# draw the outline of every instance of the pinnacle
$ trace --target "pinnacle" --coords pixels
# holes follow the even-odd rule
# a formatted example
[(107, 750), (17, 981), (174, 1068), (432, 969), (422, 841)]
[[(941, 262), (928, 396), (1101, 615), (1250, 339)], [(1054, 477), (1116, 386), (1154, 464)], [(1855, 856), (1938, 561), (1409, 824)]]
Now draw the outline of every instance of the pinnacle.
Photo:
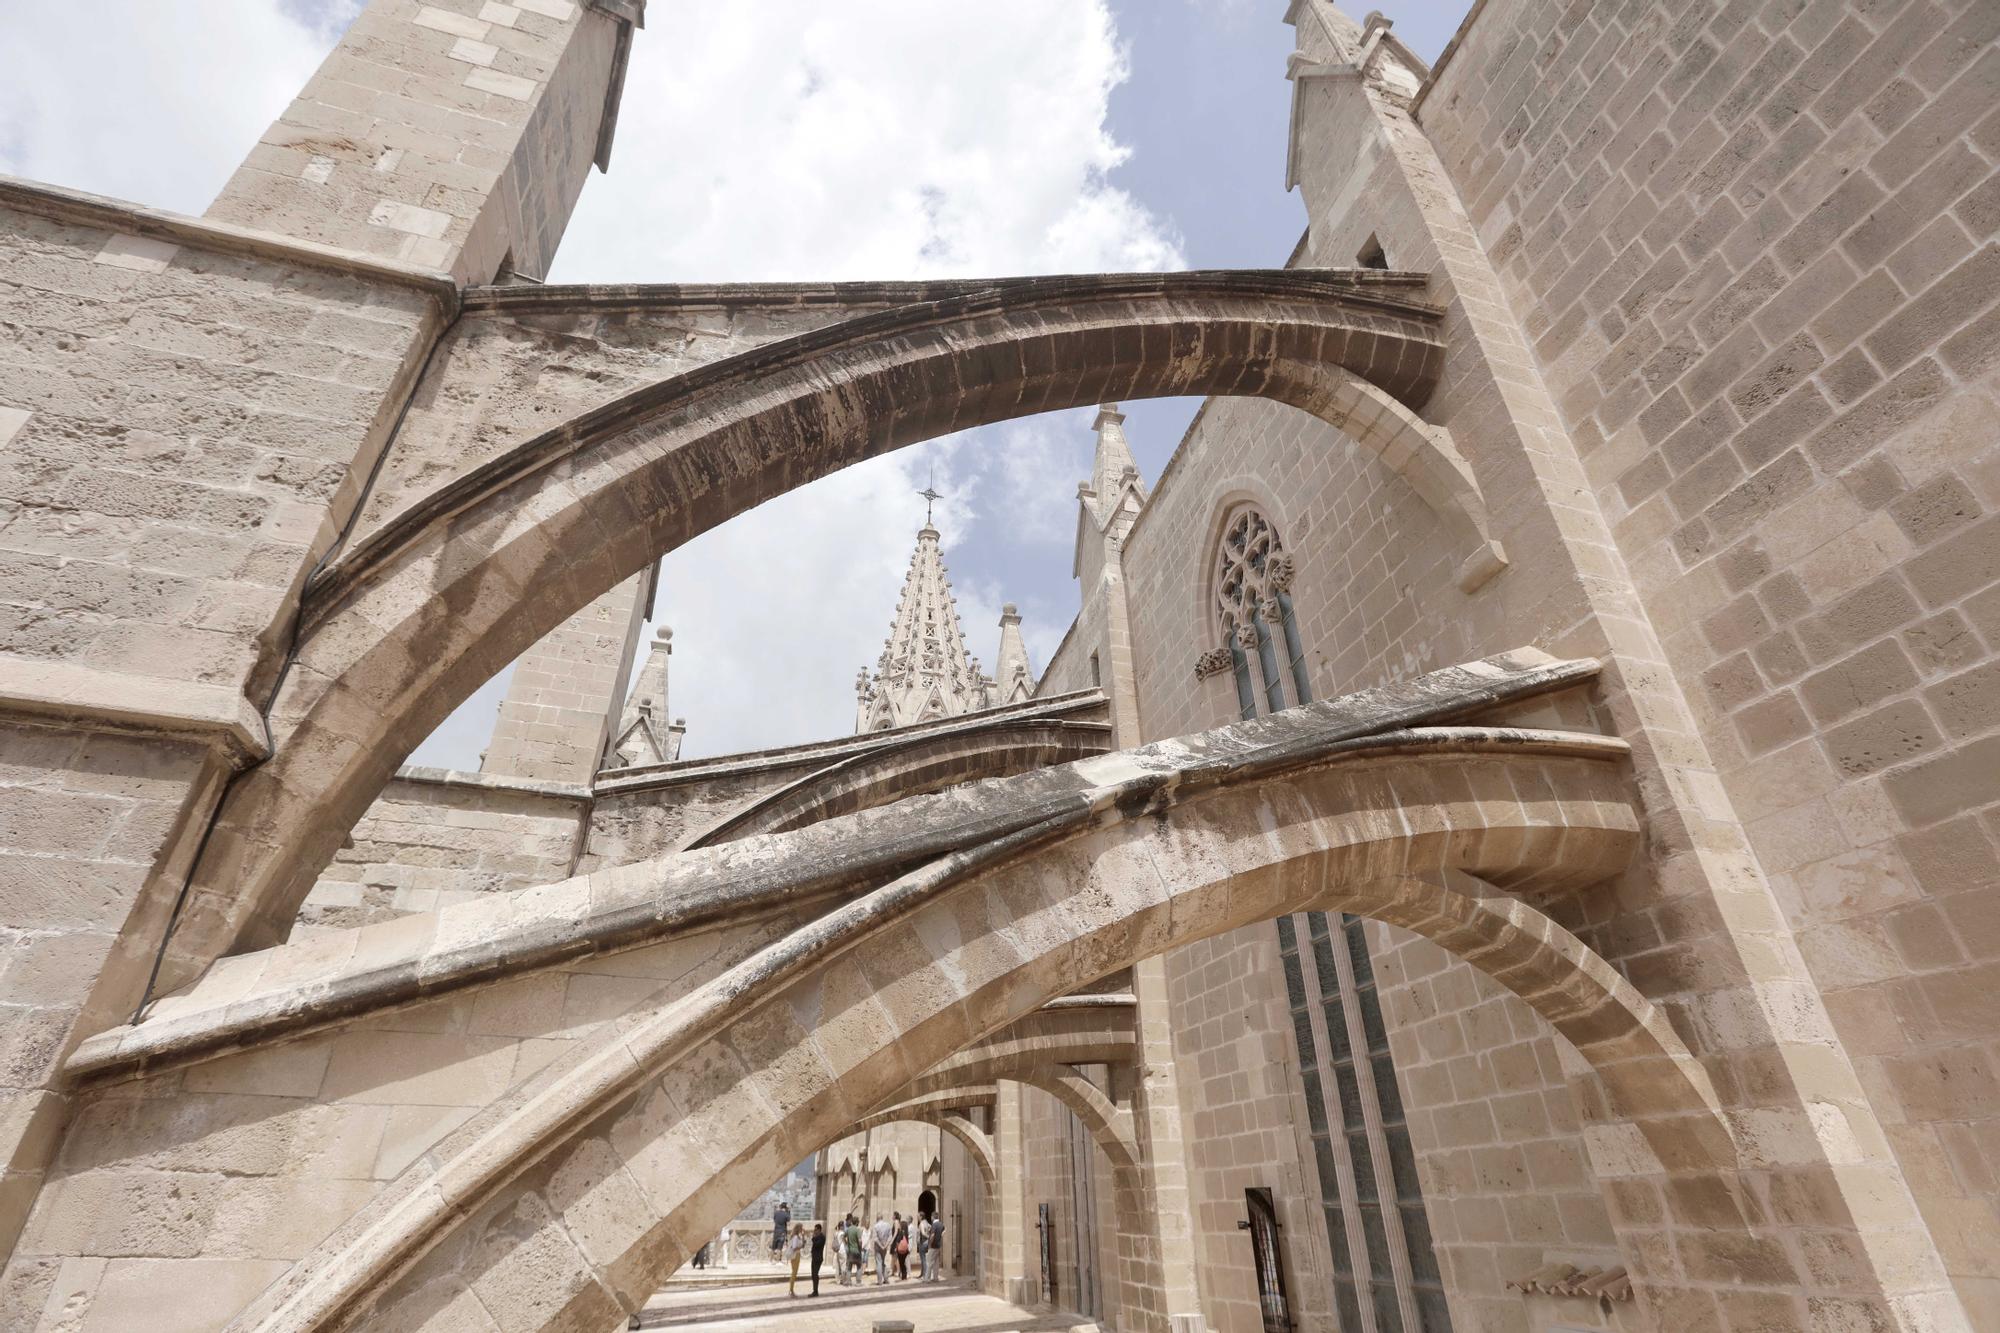
[(856, 730), (878, 730), (939, 716), (954, 716), (988, 706), (988, 683), (967, 649), (948, 574), (942, 558), (940, 531), (929, 521), (917, 532), (917, 541), (876, 671), (865, 687), (858, 685), (860, 700)]

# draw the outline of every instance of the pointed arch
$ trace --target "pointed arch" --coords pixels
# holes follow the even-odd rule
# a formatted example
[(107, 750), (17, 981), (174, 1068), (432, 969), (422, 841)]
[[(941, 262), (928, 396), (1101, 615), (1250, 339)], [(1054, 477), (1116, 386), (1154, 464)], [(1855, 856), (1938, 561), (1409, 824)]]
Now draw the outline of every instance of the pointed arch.
[(1413, 416), (1437, 380), (1444, 348), (1435, 310), (1401, 297), (1394, 285), (1361, 273), (1297, 271), (1033, 279), (848, 320), (713, 363), (589, 412), (455, 480), (377, 529), (307, 591), (299, 645), (269, 714), (276, 753), (231, 786), (201, 852), (162, 972), (170, 989), (216, 956), (282, 939), (315, 875), (410, 748), (491, 675), (593, 598), (698, 533), (777, 494), (883, 451), (966, 427), (1074, 405), (1175, 394), (1251, 394), (1290, 403), (1350, 431), (1448, 509), (1468, 545), (1485, 542), (1484, 515), (1462, 460)]
[(690, 849), (764, 833), (789, 831), (817, 821), (921, 793), (991, 777), (1006, 776), (1102, 753), (1111, 748), (1109, 723), (1031, 718), (1002, 720), (982, 727), (916, 736), (856, 754), (809, 773), (730, 812), (687, 838), (680, 846)]
[[(1546, 1016), (1598, 1070), (1610, 1102), (1642, 1129), (1670, 1133), (1681, 1172), (1730, 1171), (1735, 1153), (1703, 1074), (1663, 1016), (1570, 934), (1516, 898), (1468, 894), (1449, 872), (1477, 875), (1526, 895), (1569, 890), (1615, 872), (1639, 836), (1615, 745), (1567, 738), (1396, 735), (1334, 752), (1301, 745), (1310, 709), (1217, 734), (1261, 737), (1263, 762), (1237, 743), (1169, 743), (1100, 760), (1103, 784), (1085, 824), (1032, 830), (935, 864), (851, 903), (664, 1012), (633, 1019), (440, 1143), (427, 1159), (243, 1314), (234, 1327), (279, 1333), (347, 1327), (392, 1304), (411, 1326), (494, 1283), (532, 1252), (548, 1321), (615, 1320), (681, 1258), (686, 1241), (754, 1195), (770, 1176), (913, 1079), (924, 1052), (958, 1049), (1079, 984), (1185, 942), (1293, 910), (1347, 910), (1401, 925), (1478, 964)], [(580, 1249), (563, 1218), (588, 1204), (603, 1221)]]

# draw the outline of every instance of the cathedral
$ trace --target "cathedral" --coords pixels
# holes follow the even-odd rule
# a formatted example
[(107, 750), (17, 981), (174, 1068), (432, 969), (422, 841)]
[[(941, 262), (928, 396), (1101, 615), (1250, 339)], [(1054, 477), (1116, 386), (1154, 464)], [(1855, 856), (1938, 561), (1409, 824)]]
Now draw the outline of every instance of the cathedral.
[[(1479, 0), (1434, 65), (1377, 16), (1292, 0), (1284, 174), (1308, 225), (1262, 269), (905, 281), (572, 285), (540, 283), (590, 171), (607, 170), (646, 0), (372, 0), (201, 217), (0, 177), (0, 942), (0, 1327), (49, 1333), (603, 1330), (681, 1325), (675, 1274), (805, 1163), (817, 1217), (937, 1217), (949, 1291), (1006, 1304), (1016, 1325), (1142, 1333), (1974, 1333), (2000, 1326), (2000, 11), (1987, 0)], [(663, 554), (778, 495), (876, 455), (985, 424), (1094, 409), (1075, 514), (1075, 616), (1046, 663), (1030, 662), (1015, 609), (967, 631), (927, 513), (879, 656), (818, 740), (691, 758), (672, 701)], [(477, 770), (408, 764), (421, 739), (511, 666)], [(1141, 475), (1119, 404), (1184, 395), (1202, 403), (1158, 476)]]

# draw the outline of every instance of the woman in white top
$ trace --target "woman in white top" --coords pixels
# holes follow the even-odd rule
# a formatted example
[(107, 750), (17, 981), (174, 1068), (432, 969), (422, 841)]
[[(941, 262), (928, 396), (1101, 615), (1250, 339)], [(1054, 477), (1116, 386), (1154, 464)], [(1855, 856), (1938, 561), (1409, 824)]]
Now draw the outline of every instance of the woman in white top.
[(795, 1288), (802, 1255), (808, 1243), (802, 1223), (795, 1223), (791, 1225), (790, 1231), (784, 1243), (783, 1252), (789, 1264), (790, 1278), (788, 1285), (788, 1296), (798, 1296)]

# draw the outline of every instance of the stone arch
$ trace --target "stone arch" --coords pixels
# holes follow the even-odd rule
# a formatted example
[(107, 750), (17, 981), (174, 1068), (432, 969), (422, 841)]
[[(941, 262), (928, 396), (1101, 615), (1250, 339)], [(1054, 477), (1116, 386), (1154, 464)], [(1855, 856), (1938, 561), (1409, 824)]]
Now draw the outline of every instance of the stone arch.
[(1111, 747), (1109, 724), (1048, 719), (1010, 719), (993, 725), (921, 736), (854, 755), (806, 775), (731, 812), (689, 837), (681, 848), (690, 849), (764, 833), (782, 832), (919, 793), (991, 777), (1001, 777), (1101, 754)]
[[(860, 1120), (843, 1131), (839, 1138), (894, 1123), (915, 1123), (935, 1127), (959, 1143), (972, 1161), (980, 1179), (981, 1215), (990, 1229), (997, 1217), (998, 1164), (992, 1136), (964, 1114), (971, 1107), (992, 1105), (998, 1092), (992, 1084), (970, 1084), (907, 1099)], [(930, 1176), (928, 1167), (920, 1176), (920, 1184)], [(985, 1252), (987, 1243), (983, 1240), (977, 1250)]]
[(1444, 504), (1468, 548), (1487, 542), (1469, 472), (1413, 415), (1435, 385), (1445, 352), (1437, 313), (1357, 274), (1302, 271), (1035, 279), (841, 322), (716, 362), (594, 409), (457, 479), (375, 531), (306, 592), (298, 642), (268, 715), (276, 752), (230, 786), (195, 865), (161, 973), (169, 989), (219, 955), (282, 939), (314, 877), (410, 747), (486, 680), (583, 605), (694, 535), (771, 497), (871, 455), (969, 426), (1098, 401), (1190, 394), (1252, 395), (1284, 401), (1349, 430)]
[(844, 1138), (900, 1121), (915, 1121), (928, 1124), (943, 1113), (991, 1104), (997, 1096), (997, 1087), (989, 1083), (967, 1083), (927, 1092), (900, 1100), (847, 1126), (835, 1139)]
[(1703, 1073), (1662, 1016), (1578, 940), (1518, 899), (1465, 891), (1468, 884), (1503, 883), (1523, 895), (1569, 891), (1617, 872), (1638, 839), (1616, 742), (1407, 732), (1306, 755), (1281, 743), (1314, 708), (1215, 734), (1260, 734), (1278, 742), (1264, 764), (1236, 749), (1191, 756), (1178, 741), (1106, 758), (1102, 794), (1083, 821), (1029, 830), (929, 865), (852, 902), (663, 1012), (639, 1017), (549, 1069), (450, 1137), (241, 1316), (236, 1329), (317, 1330), (351, 1326), (394, 1306), (400, 1326), (421, 1327), (463, 1301), (526, 1299), (521, 1264), (534, 1266), (533, 1311), (509, 1311), (518, 1326), (611, 1320), (684, 1257), (685, 1242), (760, 1190), (764, 1181), (920, 1074), (924, 1053), (961, 1048), (1075, 986), (1191, 940), (1295, 910), (1346, 910), (1398, 924), (1481, 966), (1542, 1013), (1598, 1071), (1606, 1101), (1683, 1170), (1724, 1180), (1737, 1161)]
[[(1078, 1118), (1110, 1168), (1119, 1254), (1109, 1279), (1118, 1308), (1137, 1320), (1146, 1304), (1141, 1289), (1159, 1282), (1157, 1268), (1160, 1251), (1156, 1211), (1150, 1198), (1130, 1111), (1119, 1107), (1098, 1087), (1067, 1066), (1064, 1056), (1082, 1055), (1078, 1063), (1105, 1063), (1102, 1047), (1089, 1045), (1090, 1037), (1072, 1038), (1067, 1046), (1059, 1035), (1037, 1045), (1033, 1040), (1008, 1042), (997, 1052), (984, 1046), (964, 1053), (971, 1061), (952, 1061), (929, 1074), (897, 1105), (864, 1120), (848, 1132), (965, 1100), (969, 1104), (989, 1103), (998, 1097), (997, 1079), (1006, 1078), (1043, 1090)], [(995, 1180), (984, 1178), (987, 1229), (1007, 1224), (996, 1204)], [(990, 1235), (982, 1243), (983, 1250), (993, 1241)]]
[(983, 1189), (990, 1199), (997, 1180), (997, 1164), (991, 1136), (960, 1112), (945, 1112), (937, 1115), (931, 1123), (950, 1135), (966, 1149), (980, 1175)]
[[(992, 1078), (1007, 1078), (1034, 1086), (1050, 1094), (1077, 1115), (1116, 1167), (1137, 1167), (1138, 1155), (1129, 1115), (1092, 1083), (1062, 1066), (1046, 1063), (1024, 1063), (1003, 1074), (995, 1073)], [(925, 1120), (944, 1111), (989, 1104), (998, 1096), (994, 1079), (983, 1078), (984, 1069), (969, 1068), (961, 1080), (935, 1086), (932, 1080), (924, 1080), (924, 1090), (851, 1124), (839, 1137), (855, 1134), (898, 1120)]]
[(910, 1096), (972, 1082), (990, 1082), (997, 1078), (1022, 1078), (1024, 1071), (1066, 1065), (1130, 1063), (1136, 1054), (1135, 1003), (1130, 995), (1066, 996), (1033, 1011), (976, 1044), (930, 1066), (909, 1087)]
[(1105, 1093), (1075, 1071), (1058, 1067), (1024, 1071), (1019, 1080), (1051, 1094), (1078, 1118), (1110, 1159), (1115, 1169), (1132, 1170), (1140, 1166), (1130, 1111), (1120, 1108)]

